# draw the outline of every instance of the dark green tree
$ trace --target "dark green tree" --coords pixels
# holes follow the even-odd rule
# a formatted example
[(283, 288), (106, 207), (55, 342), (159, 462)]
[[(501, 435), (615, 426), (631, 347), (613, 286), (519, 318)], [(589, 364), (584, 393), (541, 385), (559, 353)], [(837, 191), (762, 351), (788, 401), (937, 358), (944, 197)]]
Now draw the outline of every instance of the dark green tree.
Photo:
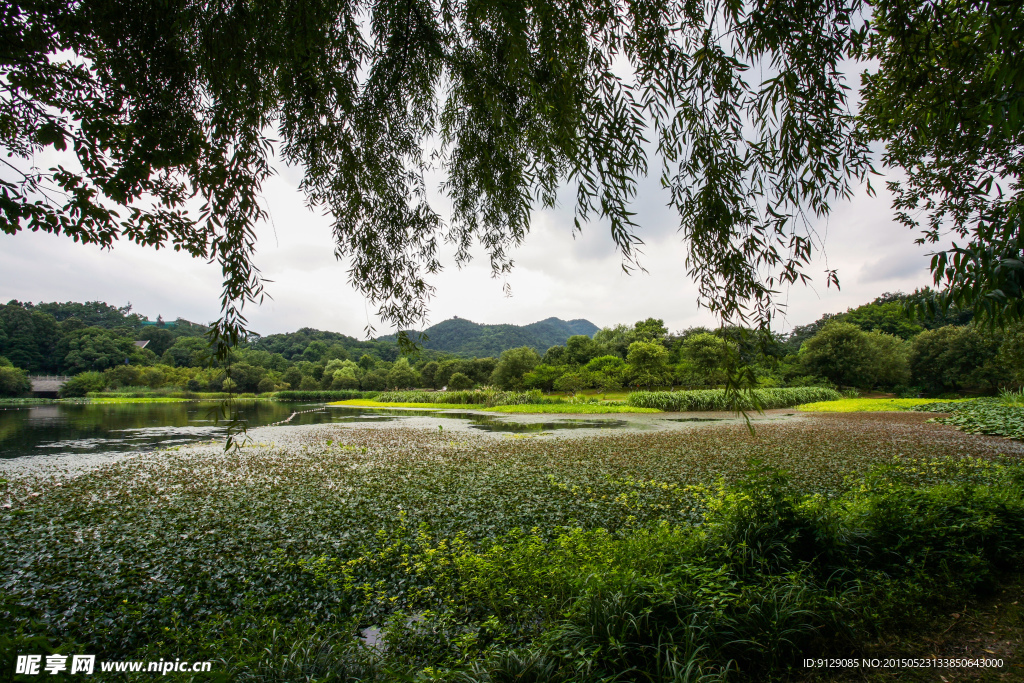
[(881, 302), (877, 301), (849, 310), (839, 318), (843, 321), (854, 324), (866, 331), (878, 331), (907, 340), (922, 332), (924, 328), (912, 318), (903, 300)]
[(931, 264), (936, 284), (943, 290), (935, 302), (940, 309), (953, 304), (994, 321), (1018, 318), (1024, 313), (1024, 229), (1024, 183), (1024, 97), (1024, 5), (1002, 0), (877, 0), (871, 3), (871, 23), (863, 47), (863, 56), (878, 61), (878, 71), (864, 78), (862, 121), (870, 136), (886, 143), (883, 163), (902, 172), (903, 180), (889, 182), (899, 222), (923, 232), (919, 242), (937, 243), (951, 232), (962, 241), (936, 253)]
[(117, 365), (133, 363), (145, 363), (153, 354), (147, 354), (134, 344), (132, 339), (98, 327), (88, 327), (77, 331), (61, 340), (60, 347), (62, 354), (62, 370), (72, 374), (87, 371), (101, 371)]
[(641, 341), (657, 341), (662, 339), (668, 334), (668, 330), (661, 319), (649, 318), (645, 320), (636, 322), (634, 326), (635, 339)]
[(365, 391), (384, 391), (387, 387), (387, 374), (379, 370), (372, 370), (364, 374), (360, 381), (360, 388)]
[(589, 361), (601, 354), (600, 346), (590, 337), (583, 335), (575, 335), (568, 338), (565, 347), (564, 361), (568, 364), (579, 366), (586, 365)]
[(635, 385), (644, 386), (649, 389), (669, 382), (668, 359), (668, 351), (660, 344), (654, 341), (636, 341), (631, 344), (627, 356), (627, 361), (630, 367), (629, 372), (629, 381)]
[(421, 382), (420, 376), (415, 369), (411, 367), (407, 357), (400, 357), (394, 364), (387, 374), (387, 383), (388, 387), (402, 389), (420, 386)]
[(504, 390), (517, 390), (523, 388), (523, 376), (540, 364), (540, 358), (536, 351), (528, 347), (522, 347), (505, 351), (501, 355), (490, 379), (490, 383)]
[(524, 386), (529, 389), (539, 389), (543, 391), (551, 391), (554, 387), (554, 382), (566, 372), (566, 366), (554, 366), (543, 363), (537, 365), (530, 371), (524, 374), (523, 379)]
[(209, 346), (205, 339), (196, 337), (180, 337), (161, 357), (161, 363), (177, 367), (200, 367), (209, 364), (211, 360)]
[(435, 380), (439, 365), (436, 361), (430, 361), (423, 365), (420, 371), (421, 378), (425, 387), (437, 389), (439, 385)]
[(985, 330), (972, 325), (963, 327), (949, 326), (924, 332), (913, 340), (910, 352), (910, 367), (913, 383), (931, 393), (955, 392), (970, 386), (989, 390), (1011, 378), (1006, 369), (1000, 366), (998, 354), (1002, 335), (989, 333)]
[(162, 356), (176, 341), (175, 337), (170, 330), (149, 326), (139, 331), (136, 337), (137, 340), (148, 340), (147, 348), (158, 356)]
[(456, 372), (451, 375), (447, 385), (449, 390), (467, 390), (473, 387), (473, 380), (466, 375), (460, 372)]
[(78, 319), (86, 326), (102, 327), (106, 329), (127, 328), (138, 328), (144, 318), (140, 315), (131, 313), (131, 304), (121, 307), (114, 306), (100, 301), (91, 301), (86, 303), (70, 302), (57, 302), (33, 304), (26, 304), (27, 308), (45, 313), (51, 316), (60, 323), (72, 318)]
[[(489, 2), (280, 3), (263, 0), (231, 5), (197, 2), (14, 2), (2, 6), (0, 143), (12, 156), (12, 173), (3, 182), (0, 228), (11, 234), (26, 229), (66, 234), (84, 242), (108, 246), (120, 239), (177, 249), (221, 263), (224, 279), (222, 320), (212, 328), (214, 344), (242, 342), (243, 304), (260, 299), (263, 284), (253, 262), (261, 183), (272, 173), (271, 129), (284, 160), (306, 169), (302, 185), (311, 206), (331, 212), (338, 256), (349, 258), (351, 280), (398, 326), (421, 318), (432, 289), (424, 277), (438, 270), (437, 245), (442, 236), (458, 246), (456, 262), (465, 262), (474, 238), (482, 243), (497, 274), (512, 267), (508, 252), (526, 236), (533, 210), (556, 205), (558, 187), (568, 183), (575, 199), (576, 225), (603, 220), (630, 268), (639, 242), (630, 209), (639, 176), (659, 167), (690, 251), (686, 264), (704, 303), (724, 317), (771, 314), (771, 290), (799, 279), (812, 250), (803, 215), (826, 215), (830, 199), (845, 196), (866, 169), (866, 148), (856, 136), (839, 65), (847, 58), (858, 23), (856, 2), (824, 4), (792, 1), (718, 4), (657, 0), (629, 3)], [(428, 201), (426, 169), (439, 168), (452, 214), (446, 221)], [(78, 159), (55, 170), (36, 170), (28, 160), (47, 149), (65, 150)]]
[(58, 326), (53, 317), (45, 313), (24, 307), (18, 301), (13, 301), (4, 306), (0, 306), (0, 355), (4, 356), (16, 366), (34, 373), (56, 372), (60, 365), (60, 356), (57, 348), (60, 338)]
[(542, 358), (543, 363), (550, 366), (559, 366), (567, 364), (566, 355), (566, 347), (561, 345), (555, 345), (547, 349)]
[(18, 396), (30, 392), (32, 387), (26, 371), (12, 366), (8, 360), (0, 356), (0, 396)]
[(853, 323), (830, 321), (817, 334), (802, 345), (799, 356), (807, 372), (825, 378), (837, 385), (869, 389), (879, 386), (893, 387), (909, 379), (906, 343), (897, 337), (879, 332), (865, 332)]

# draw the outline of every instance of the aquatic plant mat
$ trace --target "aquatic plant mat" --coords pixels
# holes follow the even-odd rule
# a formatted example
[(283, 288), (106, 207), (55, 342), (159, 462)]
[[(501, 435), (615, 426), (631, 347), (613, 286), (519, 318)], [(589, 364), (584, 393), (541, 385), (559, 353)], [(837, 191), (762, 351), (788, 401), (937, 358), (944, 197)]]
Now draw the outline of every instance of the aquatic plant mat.
[(642, 681), (802, 679), (804, 658), (856, 656), (889, 635), (928, 629), (1021, 569), (1024, 540), (1022, 445), (926, 423), (929, 414), (905, 413), (809, 414), (798, 420), (758, 424), (754, 435), (741, 425), (717, 425), (682, 431), (616, 433), (583, 439), (499, 438), (407, 428), (320, 426), (260, 429), (261, 442), (227, 454), (210, 445), (146, 454), (73, 478), (16, 472), (0, 490), (0, 561), (0, 671), (14, 671), (13, 653), (89, 653), (103, 660), (211, 659), (222, 681)]

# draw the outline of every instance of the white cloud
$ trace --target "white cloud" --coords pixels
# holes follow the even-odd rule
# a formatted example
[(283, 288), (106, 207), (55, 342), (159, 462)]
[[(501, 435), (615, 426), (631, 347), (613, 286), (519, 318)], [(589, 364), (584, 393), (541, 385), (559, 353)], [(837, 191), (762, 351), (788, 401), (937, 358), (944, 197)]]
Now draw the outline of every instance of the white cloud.
[[(438, 291), (430, 304), (430, 323), (457, 316), (481, 322), (525, 324), (548, 317), (585, 318), (600, 326), (634, 322), (649, 317), (663, 318), (671, 330), (716, 322), (696, 305), (696, 287), (685, 274), (685, 247), (678, 233), (678, 219), (665, 205), (667, 197), (655, 177), (642, 182), (636, 205), (644, 244), (641, 261), (648, 273), (622, 274), (619, 257), (604, 225), (585, 226), (582, 234), (573, 235), (571, 204), (536, 214), (532, 233), (512, 256), (517, 266), (507, 280), (514, 295), (505, 297), (501, 280), (492, 280), (484, 254), (459, 271), (447, 255), (447, 269), (432, 280)], [(23, 232), (13, 236), (0, 235), (0, 298), (33, 301), (101, 300), (118, 305), (131, 301), (136, 311), (149, 316), (182, 317), (199, 322), (211, 321), (219, 314), (220, 268), (167, 249), (158, 251), (130, 244), (119, 244), (109, 251), (77, 244), (64, 237)], [(334, 259), (329, 217), (306, 208), (295, 169), (288, 169), (265, 184), (266, 204), (272, 220), (259, 228), (257, 260), (272, 299), (247, 311), (252, 329), (265, 334), (290, 331), (307, 326), (361, 336), (369, 323), (381, 334), (389, 331), (372, 315), (374, 310), (347, 282), (347, 267)], [(816, 279), (811, 288), (796, 286), (781, 294), (788, 303), (787, 326), (809, 323), (825, 312), (837, 312), (868, 301), (885, 291), (908, 290), (929, 284), (927, 248), (914, 246), (912, 233), (894, 222), (886, 193), (871, 197), (861, 191), (848, 203), (837, 205), (831, 219), (814, 227), (826, 238), (825, 249), (807, 270)], [(842, 290), (824, 287), (824, 269), (838, 269)]]

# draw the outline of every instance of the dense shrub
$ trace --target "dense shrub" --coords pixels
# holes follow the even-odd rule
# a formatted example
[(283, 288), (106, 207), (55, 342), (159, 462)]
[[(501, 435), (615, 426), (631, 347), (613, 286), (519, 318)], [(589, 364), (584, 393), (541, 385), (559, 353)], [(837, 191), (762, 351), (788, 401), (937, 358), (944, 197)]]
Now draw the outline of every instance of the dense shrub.
[(628, 405), (637, 407), (656, 408), (668, 412), (691, 411), (719, 411), (737, 408), (747, 410), (784, 408), (806, 403), (841, 399), (841, 395), (836, 390), (820, 387), (754, 389), (752, 397), (749, 391), (740, 391), (738, 397), (738, 405), (730, 405), (727, 399), (725, 390), (701, 390), (670, 392), (631, 392), (626, 400)]
[[(831, 501), (794, 491), (779, 472), (756, 467), (739, 484), (704, 490), (705, 522), (698, 528), (663, 526), (618, 534), (572, 529), (550, 539), (539, 531), (513, 533), (479, 550), (464, 544), (434, 544), (424, 535), (403, 547), (414, 584), (458, 596), (458, 610), (434, 615), (429, 632), (442, 643), (437, 654), (454, 654), (454, 637), (463, 630), (477, 628), (510, 647), (495, 649), (463, 681), (509, 680), (600, 681), (628, 669), (660, 680), (669, 663), (710, 674), (737, 667), (747, 679), (776, 676), (800, 658), (830, 652), (837, 644), (861, 641), (889, 628), (909, 626), (931, 606), (949, 603), (991, 585), (998, 572), (1018, 568), (1024, 557), (1024, 504), (1019, 466), (1004, 469), (948, 463), (929, 466), (962, 471), (960, 483), (922, 484), (918, 467), (899, 464), (879, 468), (842, 498)], [(394, 623), (388, 635), (400, 649), (421, 647), (415, 630)], [(416, 607), (428, 609), (441, 604), (428, 598)], [(544, 678), (524, 677), (539, 670)], [(587, 675), (578, 674), (585, 659)]]
[(1007, 379), (1007, 370), (1000, 365), (998, 353), (1000, 341), (999, 336), (974, 326), (946, 326), (933, 330), (925, 331), (911, 341), (910, 362), (913, 383), (933, 394), (959, 391), (965, 387), (972, 386), (990, 390)]
[(471, 389), (473, 385), (473, 381), (466, 375), (460, 372), (455, 372), (450, 377), (448, 381), (448, 385), (452, 390), (459, 391)]
[(490, 377), (490, 382), (503, 390), (510, 391), (518, 390), (524, 388), (523, 377), (542, 361), (536, 351), (528, 347), (522, 347), (503, 351)]
[(802, 364), (810, 374), (824, 377), (837, 384), (868, 389), (878, 386), (891, 387), (906, 383), (909, 379), (908, 350), (905, 342), (900, 338), (879, 332), (866, 332), (851, 323), (833, 321), (826, 324), (824, 328), (801, 346), (799, 356)]
[(25, 371), (3, 363), (4, 359), (0, 357), (0, 397), (7, 396), (17, 396), (27, 393), (31, 390), (31, 383)]
[(97, 372), (83, 372), (73, 377), (64, 384), (59, 393), (60, 397), (64, 398), (85, 397), (88, 393), (102, 391), (106, 385), (106, 378), (103, 373)]

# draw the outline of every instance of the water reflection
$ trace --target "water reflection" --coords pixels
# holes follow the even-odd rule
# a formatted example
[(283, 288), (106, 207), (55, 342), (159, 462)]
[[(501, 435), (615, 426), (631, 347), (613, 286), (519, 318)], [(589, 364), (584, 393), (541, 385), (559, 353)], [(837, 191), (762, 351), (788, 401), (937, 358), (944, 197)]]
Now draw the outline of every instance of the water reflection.
[[(0, 459), (60, 452), (67, 453), (124, 452), (177, 445), (221, 437), (226, 429), (226, 414), (223, 401), (191, 401), (170, 403), (55, 404), (36, 406), (0, 406)], [(309, 408), (310, 404), (288, 404), (269, 401), (238, 401), (239, 417), (251, 426), (259, 426), (285, 419), (296, 409)]]
[[(127, 452), (173, 446), (221, 438), (227, 429), (224, 401), (191, 401), (171, 403), (62, 404), (0, 407), (0, 458), (61, 453)], [(540, 433), (566, 429), (614, 429), (631, 425), (622, 419), (589, 418), (557, 418), (533, 422), (534, 416), (524, 416), (522, 422), (513, 418), (462, 411), (406, 410), (401, 411), (337, 406), (326, 407), (322, 404), (267, 401), (238, 401), (239, 418), (250, 428), (275, 424), (306, 425), (329, 423), (376, 423), (397, 422), (424, 417), (456, 421), (472, 429), (491, 432)]]

